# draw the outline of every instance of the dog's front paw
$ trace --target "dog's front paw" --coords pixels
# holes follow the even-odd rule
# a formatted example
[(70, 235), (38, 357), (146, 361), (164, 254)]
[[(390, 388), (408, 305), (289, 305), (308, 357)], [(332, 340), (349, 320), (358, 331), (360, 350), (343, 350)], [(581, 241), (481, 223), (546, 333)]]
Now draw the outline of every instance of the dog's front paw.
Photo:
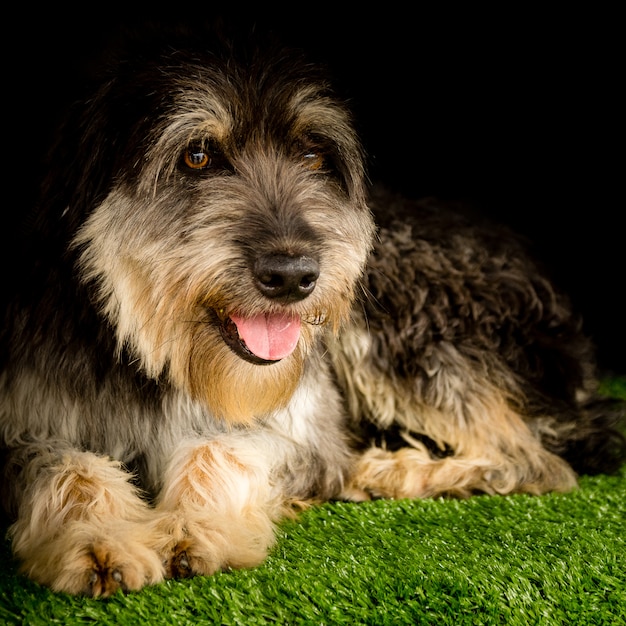
[(163, 561), (167, 578), (188, 578), (198, 575), (210, 575), (228, 566), (223, 551), (218, 545), (207, 545), (206, 541), (198, 540), (193, 537), (187, 536), (164, 550)]
[(274, 527), (268, 517), (262, 514), (253, 517), (237, 516), (211, 515), (204, 511), (187, 511), (183, 512), (171, 512), (163, 513), (159, 522), (159, 534), (162, 538), (161, 545), (156, 548), (162, 559), (166, 577), (177, 578), (185, 578), (197, 575), (210, 575), (223, 569), (252, 567), (260, 564), (265, 558), (274, 540)]
[(78, 576), (77, 583), (81, 584), (81, 569), (88, 571), (88, 577), (87, 586), (81, 590), (84, 594), (96, 597), (108, 597), (119, 590), (126, 591), (137, 590), (147, 585), (151, 585), (163, 579), (164, 575), (164, 569), (156, 552), (142, 545), (133, 545), (128, 542), (111, 541), (110, 539), (102, 539), (94, 542), (87, 550), (77, 572)]
[(141, 524), (128, 522), (118, 523), (108, 528), (92, 522), (77, 521), (69, 524), (62, 533), (32, 546), (32, 550), (21, 550), (22, 570), (36, 581), (49, 586), (55, 591), (98, 597), (108, 597), (120, 590), (125, 591), (137, 590), (145, 586), (159, 582), (164, 576), (164, 569), (158, 554), (149, 546)]

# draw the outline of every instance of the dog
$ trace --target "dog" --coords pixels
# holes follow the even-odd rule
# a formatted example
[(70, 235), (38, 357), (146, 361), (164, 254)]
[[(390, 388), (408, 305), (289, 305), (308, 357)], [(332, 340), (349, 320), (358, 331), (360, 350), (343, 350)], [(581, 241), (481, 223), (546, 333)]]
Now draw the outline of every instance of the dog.
[(76, 105), (59, 135), (16, 271), (1, 330), (0, 421), (3, 456), (3, 505), (13, 521), (8, 533), (23, 573), (56, 591), (104, 597), (164, 580), (257, 565), (272, 547), (276, 523), (303, 507), (332, 499), (411, 498), (567, 491), (576, 487), (577, 472), (614, 470), (624, 460), (624, 445), (612, 424), (617, 413), (597, 399), (592, 347), (567, 303), (512, 235), (451, 213), (433, 201), (412, 202), (367, 184), (364, 153), (346, 105), (332, 90), (323, 72), (292, 50), (240, 51), (187, 34), (183, 39), (142, 41), (108, 71), (92, 95)]

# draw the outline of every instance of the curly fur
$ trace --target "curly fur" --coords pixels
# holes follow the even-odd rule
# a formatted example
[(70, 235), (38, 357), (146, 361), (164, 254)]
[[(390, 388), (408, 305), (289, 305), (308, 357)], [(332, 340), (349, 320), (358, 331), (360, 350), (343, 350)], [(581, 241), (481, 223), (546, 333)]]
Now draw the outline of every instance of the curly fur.
[[(346, 107), (332, 92), (321, 72), (290, 51), (237, 53), (186, 35), (184, 41), (143, 42), (115, 65), (92, 95), (72, 111), (52, 155), (13, 291), (8, 291), (0, 342), (0, 427), (4, 461), (3, 504), (14, 520), (10, 530), (15, 554), (30, 577), (59, 591), (105, 596), (162, 580), (258, 564), (272, 545), (275, 523), (297, 506), (333, 498), (416, 497), (567, 490), (576, 486), (576, 471), (615, 469), (624, 458), (624, 443), (610, 426), (615, 414), (596, 398), (592, 351), (567, 303), (513, 237), (457, 217), (431, 203), (413, 204), (376, 189), (367, 198), (362, 151)], [(253, 355), (236, 331), (234, 319), (294, 319), (302, 327), (294, 350), (274, 360)], [(285, 267), (299, 279), (286, 289), (281, 281)], [(264, 269), (267, 258), (282, 264), (275, 274)]]

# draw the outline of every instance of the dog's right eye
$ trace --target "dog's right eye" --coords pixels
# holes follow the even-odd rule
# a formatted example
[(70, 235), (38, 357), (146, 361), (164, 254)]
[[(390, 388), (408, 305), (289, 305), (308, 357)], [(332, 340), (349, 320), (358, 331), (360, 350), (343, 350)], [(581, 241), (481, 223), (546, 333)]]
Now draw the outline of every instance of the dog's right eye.
[(204, 143), (189, 144), (185, 149), (181, 157), (181, 167), (187, 171), (198, 172), (203, 172), (209, 170), (213, 171), (228, 170), (232, 169), (227, 157), (224, 154), (219, 147)]
[(204, 169), (210, 165), (211, 161), (210, 157), (207, 151), (199, 147), (188, 147), (183, 154), (183, 161), (186, 166), (191, 169), (198, 170)]

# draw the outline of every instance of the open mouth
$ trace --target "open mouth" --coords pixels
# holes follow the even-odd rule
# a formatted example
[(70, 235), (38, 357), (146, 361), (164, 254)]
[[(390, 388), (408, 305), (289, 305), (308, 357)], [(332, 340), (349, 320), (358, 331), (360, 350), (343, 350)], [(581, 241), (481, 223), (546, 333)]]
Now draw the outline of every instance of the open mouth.
[(222, 320), (219, 327), (224, 341), (237, 356), (251, 363), (259, 365), (267, 365), (275, 363), (289, 356), (296, 347), (300, 336), (301, 322), (300, 317), (279, 313), (281, 314), (261, 314), (248, 317), (234, 315)]

